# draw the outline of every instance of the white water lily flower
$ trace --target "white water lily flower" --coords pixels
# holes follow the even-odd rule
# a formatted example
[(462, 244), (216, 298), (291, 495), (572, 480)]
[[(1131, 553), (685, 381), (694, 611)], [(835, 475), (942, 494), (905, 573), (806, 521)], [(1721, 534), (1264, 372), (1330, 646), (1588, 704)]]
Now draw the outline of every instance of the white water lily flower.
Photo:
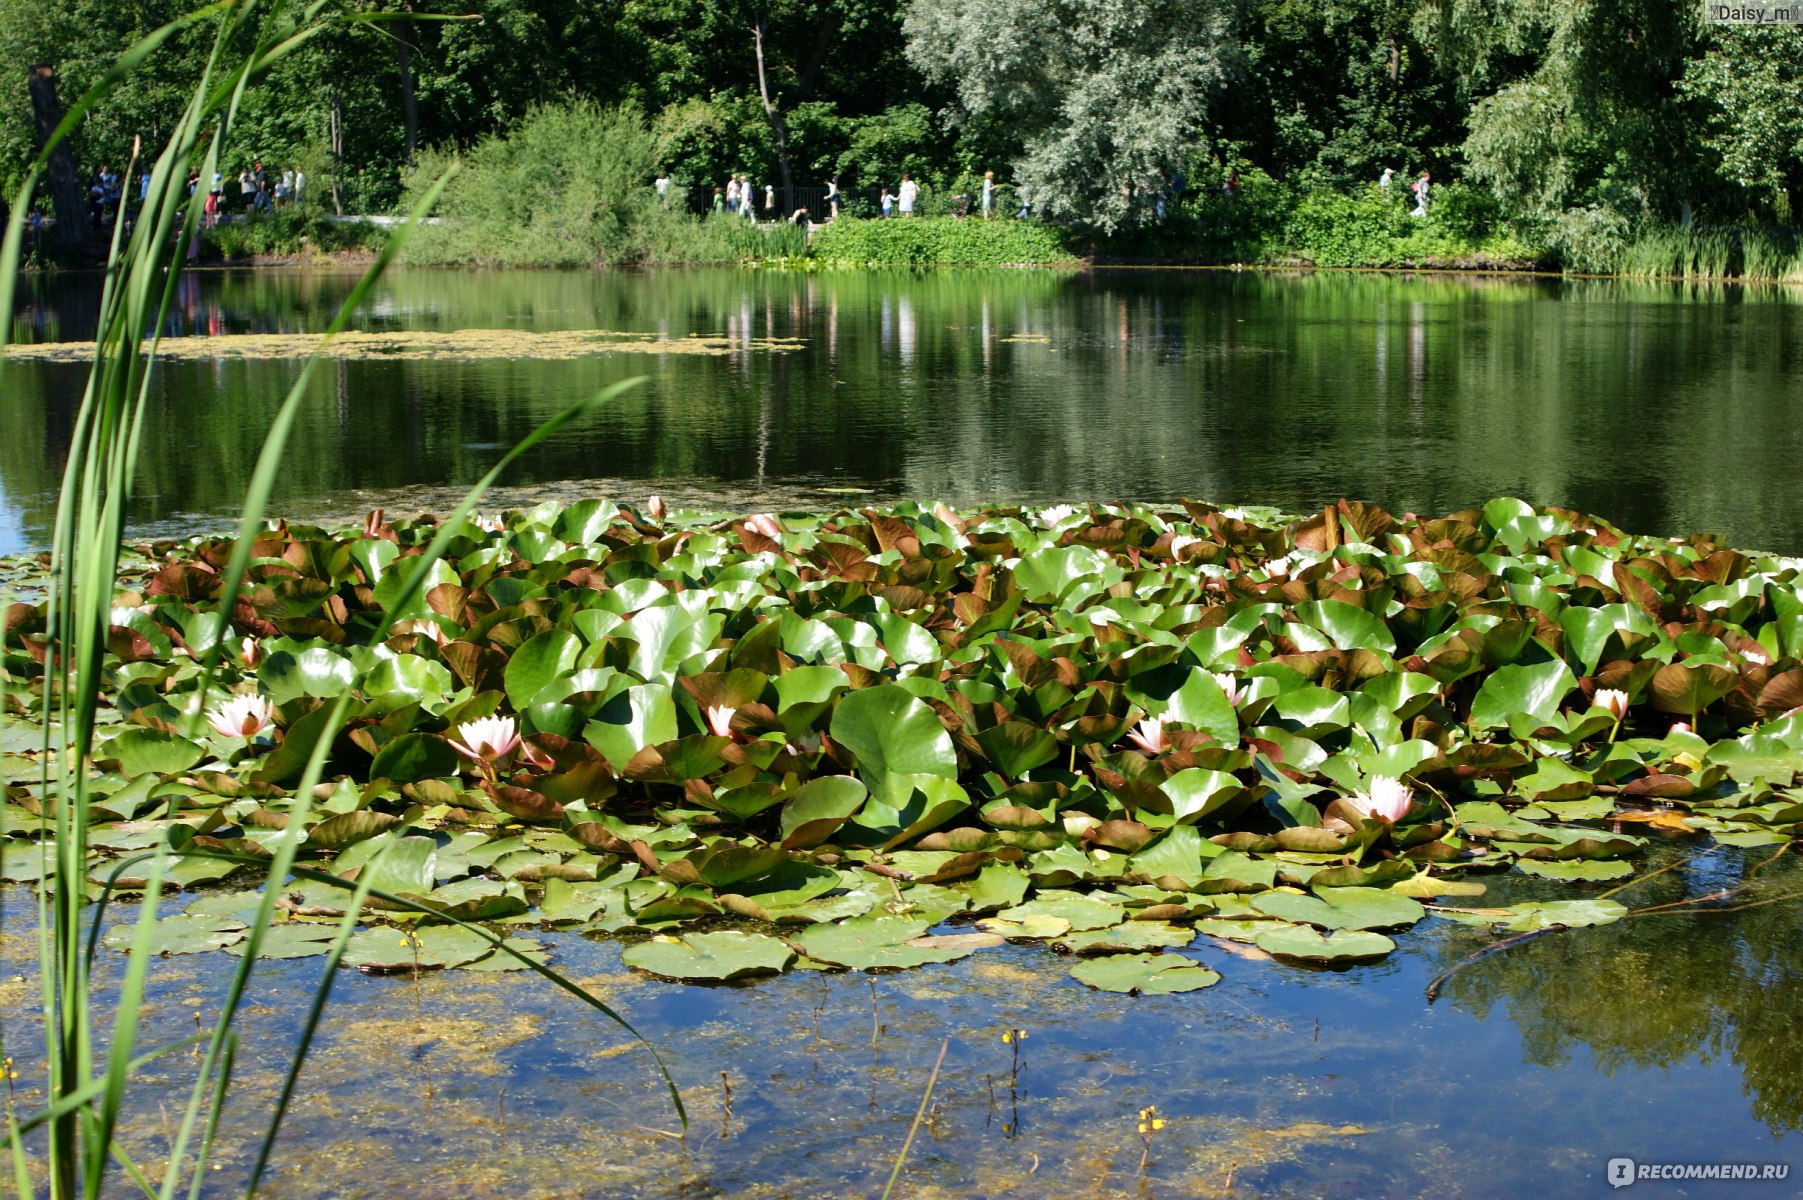
[(1288, 558), (1280, 558), (1267, 562), (1266, 567), (1267, 574), (1270, 578), (1277, 579), (1287, 578), (1290, 568)]
[(457, 728), (458, 739), (447, 739), (452, 747), (460, 753), (477, 762), (496, 762), (505, 758), (519, 746), (520, 742), (515, 721), (512, 717), (488, 717), (460, 724)]
[(648, 500), (646, 506), (646, 513), (652, 521), (661, 522), (666, 514), (666, 506), (659, 495), (651, 495)]
[(1074, 506), (1066, 504), (1057, 504), (1040, 511), (1037, 515), (1042, 524), (1049, 528), (1054, 527), (1078, 512)]
[(1210, 677), (1224, 693), (1230, 704), (1237, 708), (1245, 697), (1247, 689), (1233, 675), (1223, 672), (1210, 672)]
[(1170, 553), (1174, 559), (1180, 559), (1183, 550), (1192, 545), (1202, 542), (1203, 538), (1187, 535), (1178, 535), (1173, 538), (1170, 544)]
[(486, 532), (493, 533), (502, 531), (505, 527), (504, 521), (499, 516), (486, 516), (479, 514), (472, 514), (469, 521), (478, 528)]
[(1162, 753), (1168, 746), (1164, 734), (1164, 721), (1160, 718), (1148, 717), (1141, 720), (1128, 734), (1128, 738), (1149, 754), (1154, 755)]
[(150, 612), (149, 606), (115, 606), (110, 609), (109, 616), (109, 624), (113, 626), (125, 626), (129, 624), (134, 616)]
[(239, 656), (244, 666), (249, 669), (254, 669), (261, 659), (261, 648), (253, 636), (245, 636), (242, 641)]
[(213, 730), (223, 737), (252, 738), (270, 724), (273, 718), (273, 705), (266, 697), (251, 695), (233, 697), (215, 708), (207, 718)]
[(1362, 814), (1392, 824), (1406, 815), (1413, 803), (1412, 790), (1396, 779), (1384, 776), (1372, 777), (1366, 792), (1356, 793), (1346, 798), (1348, 803)]
[(1605, 688), (1598, 691), (1594, 699), (1594, 704), (1608, 711), (1617, 722), (1622, 721), (1629, 706), (1629, 696), (1622, 690)]
[(783, 532), (782, 526), (771, 513), (757, 513), (749, 516), (745, 519), (744, 523), (747, 528), (772, 540), (780, 540)]
[(732, 737), (730, 725), (736, 708), (728, 706), (708, 706), (703, 710), (709, 730), (715, 736)]

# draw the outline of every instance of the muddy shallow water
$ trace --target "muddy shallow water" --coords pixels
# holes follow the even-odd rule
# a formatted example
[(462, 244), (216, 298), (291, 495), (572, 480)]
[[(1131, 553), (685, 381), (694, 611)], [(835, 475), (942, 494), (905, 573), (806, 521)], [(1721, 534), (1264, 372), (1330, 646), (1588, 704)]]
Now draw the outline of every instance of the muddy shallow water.
[[(1401, 951), (1377, 965), (1332, 972), (1285, 966), (1204, 937), (1186, 952), (1225, 976), (1218, 986), (1185, 995), (1132, 997), (1094, 992), (1069, 977), (1069, 961), (1038, 945), (1008, 945), (951, 965), (877, 975), (801, 971), (736, 986), (688, 986), (654, 980), (620, 964), (620, 942), (550, 932), (554, 964), (629, 1017), (664, 1055), (690, 1109), (686, 1139), (645, 1052), (616, 1026), (529, 975), (450, 971), (409, 979), (339, 974), (332, 1011), (291, 1111), (264, 1194), (285, 1199), (399, 1196), (813, 1197), (879, 1195), (918, 1107), (942, 1039), (950, 1039), (944, 1067), (897, 1196), (1602, 1196), (1607, 1160), (1787, 1163), (1803, 1171), (1803, 1050), (1795, 1036), (1796, 998), (1803, 983), (1803, 903), (1793, 901), (1727, 914), (1648, 917), (1542, 937), (1462, 968), (1430, 1005), (1426, 984), (1491, 937), (1443, 920), (1399, 936)], [(236, 1194), (320, 960), (264, 963), (245, 1022), (238, 1088), (223, 1132), (214, 1195)], [(152, 1034), (180, 1037), (214, 1009), (232, 960), (217, 954), (159, 959), (152, 972)], [(1643, 906), (1717, 890), (1770, 851), (1720, 850), (1620, 895)], [(195, 1062), (181, 1053), (150, 1068), (168, 1087), (129, 1120), (127, 1144), (155, 1164)], [(7, 1049), (20, 1061), (25, 1106), (38, 1033), (23, 1016), (22, 938), (8, 938)], [(1794, 1196), (1796, 1183), (1643, 1182), (1641, 1191), (1667, 1196)], [(1803, 870), (1779, 862), (1761, 876), (1760, 897), (1803, 889)], [(1165, 1117), (1142, 1170), (1138, 1110), (1151, 1104)], [(1491, 877), (1487, 905), (1547, 888), (1532, 881)], [(20, 933), (28, 897), (12, 892), (6, 921)], [(1017, 1075), (1004, 1030), (1026, 1030)]]

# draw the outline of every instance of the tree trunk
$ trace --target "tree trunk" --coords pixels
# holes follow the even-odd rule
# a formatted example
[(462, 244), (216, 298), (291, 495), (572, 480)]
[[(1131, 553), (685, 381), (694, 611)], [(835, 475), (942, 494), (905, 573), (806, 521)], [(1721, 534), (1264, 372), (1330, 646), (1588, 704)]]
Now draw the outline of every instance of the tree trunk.
[(766, 116), (773, 133), (784, 197), (783, 212), (785, 217), (795, 211), (794, 187), (786, 142), (786, 126), (780, 111), (772, 101), (767, 83), (763, 49), (764, 26), (761, 16), (752, 25), (752, 30), (759, 89)]
[(418, 134), (418, 117), (414, 77), (411, 65), (411, 49), (410, 40), (414, 35), (414, 28), (410, 21), (396, 22), (395, 44), (401, 78), (402, 92), (405, 148), (404, 161), (408, 167), (414, 166)]
[(331, 188), (332, 201), (335, 215), (343, 215), (343, 198), (342, 194), (344, 154), (343, 149), (343, 121), (342, 92), (339, 84), (335, 79), (332, 89), (329, 119), (329, 143), (333, 169)]
[[(86, 198), (68, 142), (64, 140), (52, 151), (48, 166), (48, 183), (55, 219), (47, 234), (51, 248), (59, 254), (76, 250), (87, 241), (87, 211)], [(28, 68), (29, 91), (35, 118), (38, 148), (42, 149), (64, 118), (56, 92), (54, 69), (44, 64)]]
[(798, 78), (797, 95), (801, 102), (814, 100), (824, 60), (831, 47), (833, 39), (838, 27), (837, 13), (829, 13), (816, 28), (815, 44)]

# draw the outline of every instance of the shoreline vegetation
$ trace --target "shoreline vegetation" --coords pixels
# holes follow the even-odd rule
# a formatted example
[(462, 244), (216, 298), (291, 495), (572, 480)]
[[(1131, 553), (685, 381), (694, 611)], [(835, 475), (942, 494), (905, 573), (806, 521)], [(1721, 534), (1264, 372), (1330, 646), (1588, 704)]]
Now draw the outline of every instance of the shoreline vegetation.
[[(1795, 230), (1745, 227), (1657, 230), (1623, 246), (1610, 261), (1578, 267), (1566, 266), (1554, 252), (1495, 233), (1474, 242), (1431, 224), (1395, 232), (1376, 222), (1369, 228), (1304, 240), (1276, 235), (1253, 243), (1211, 238), (1190, 221), (1191, 241), (1175, 232), (1148, 243), (1083, 241), (1049, 222), (925, 217), (909, 221), (845, 217), (815, 229), (810, 239), (789, 227), (753, 226), (731, 217), (674, 219), (665, 246), (623, 263), (546, 262), (489, 255), (401, 256), (410, 266), (586, 269), (590, 268), (761, 265), (804, 269), (966, 267), (1178, 267), (1269, 270), (1336, 270), (1561, 276), (1746, 283), (1803, 283), (1803, 242)], [(366, 265), (389, 236), (386, 226), (373, 222), (284, 219), (278, 215), (219, 226), (206, 234), (202, 266)], [(1323, 208), (1359, 197), (1322, 196)], [(687, 242), (687, 253), (669, 253), (676, 242)]]

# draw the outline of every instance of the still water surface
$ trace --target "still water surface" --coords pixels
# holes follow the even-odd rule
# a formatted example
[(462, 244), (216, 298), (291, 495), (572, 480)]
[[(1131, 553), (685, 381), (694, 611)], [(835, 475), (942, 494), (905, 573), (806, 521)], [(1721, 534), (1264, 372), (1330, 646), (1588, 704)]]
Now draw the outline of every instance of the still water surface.
[[(1206, 937), (1182, 952), (1223, 974), (1221, 984), (1189, 995), (1131, 997), (1090, 991), (1044, 946), (1005, 946), (954, 964), (881, 975), (800, 971), (732, 987), (655, 983), (624, 968), (617, 941), (522, 929), (551, 943), (554, 964), (628, 1016), (664, 1054), (692, 1112), (685, 1142), (647, 1056), (614, 1026), (532, 977), (453, 971), (411, 980), (346, 974), (284, 1130), (270, 1200), (483, 1200), (490, 1197), (876, 1197), (909, 1130), (942, 1039), (951, 1045), (899, 1197), (1187, 1197), (1490, 1198), (1606, 1196), (1606, 1161), (1789, 1164), (1790, 1179), (1777, 1182), (1643, 1181), (1632, 1196), (1794, 1198), (1803, 1169), (1803, 1041), (1795, 1034), (1803, 976), (1803, 904), (1793, 900), (1726, 914), (1647, 916), (1533, 940), (1460, 969), (1432, 1005), (1423, 996), (1428, 981), (1492, 939), (1487, 933), (1432, 919), (1399, 936), (1400, 950), (1379, 964), (1328, 972), (1240, 958)], [(320, 959), (266, 963), (244, 1026), (236, 1106), (222, 1133), (216, 1196), (237, 1195)], [(185, 1036), (194, 1012), (215, 1013), (233, 961), (215, 952), (152, 963), (148, 1038)], [(1619, 894), (1632, 908), (1718, 891), (1772, 852), (1724, 849)], [(185, 1095), (193, 1063), (177, 1055), (150, 1068), (126, 1141), (139, 1163), (157, 1164), (167, 1125), (157, 1109)], [(1493, 875), (1483, 905), (1574, 894), (1539, 881)], [(18, 929), (3, 947), (8, 1013), (27, 1012)], [(1803, 869), (1782, 860), (1762, 873), (1754, 900), (1803, 890)], [(20, 1105), (30, 1108), (32, 1028), (12, 1015), (7, 1046), (26, 1070)], [(1150, 1104), (1168, 1119), (1143, 1170), (1136, 1113)], [(1013, 1088), (1008, 1028), (1028, 1031)], [(30, 901), (14, 892), (7, 917), (24, 917)], [(124, 961), (104, 950), (101, 980)], [(1668, 846), (1648, 866), (1681, 856)]]
[[(691, 271), (644, 274), (394, 271), (353, 323), (365, 330), (597, 330), (720, 340), (715, 353), (469, 361), (336, 361), (319, 371), (277, 487), (278, 512), (347, 518), (380, 503), (393, 511), (442, 505), (540, 422), (605, 384), (643, 374), (649, 382), (522, 462), (509, 500), (600, 493), (633, 501), (654, 490), (688, 503), (723, 507), (857, 504), (903, 498), (1016, 501), (1197, 498), (1300, 510), (1343, 495), (1419, 512), (1447, 512), (1505, 494), (1592, 511), (1637, 532), (1716, 531), (1747, 547), (1803, 551), (1803, 498), (1794, 481), (1803, 441), (1803, 304), (1795, 291), (1578, 281), (1122, 270), (933, 273)], [(170, 360), (159, 367), (135, 517), (142, 532), (184, 532), (227, 525), (270, 416), (301, 368), (296, 360)], [(85, 369), (78, 363), (11, 362), (4, 373), (8, 436), (0, 442), (0, 552), (42, 546)], [(321, 330), (355, 280), (342, 272), (206, 272), (186, 277), (168, 334), (256, 334)], [(91, 334), (97, 280), (69, 276), (30, 281), (13, 320), (14, 341), (74, 340)], [(776, 352), (753, 342), (797, 338), (800, 348)]]
[[(1639, 1183), (1635, 1195), (1793, 1197), (1803, 1176), (1803, 904), (1793, 901), (1727, 914), (1651, 916), (1539, 939), (1462, 969), (1430, 1006), (1425, 984), (1490, 938), (1444, 920), (1423, 923), (1382, 963), (1337, 973), (1246, 960), (1203, 938), (1188, 951), (1225, 977), (1194, 995), (1134, 998), (1090, 992), (1045, 948), (1005, 947), (954, 965), (885, 976), (797, 973), (734, 988), (655, 984), (624, 969), (616, 942), (550, 933), (554, 962), (626, 1012), (665, 1052), (696, 1118), (684, 1142), (643, 1057), (615, 1029), (531, 981), (454, 972), (416, 982), (349, 975), (285, 1132), (272, 1198), (497, 1196), (790, 1197), (877, 1195), (913, 1116), (942, 1037), (952, 1045), (902, 1196), (1415, 1197), (1606, 1196), (1606, 1160), (1789, 1163), (1787, 1183)], [(595, 329), (725, 339), (724, 353), (554, 359), (327, 363), (302, 418), (277, 495), (277, 511), (318, 517), (439, 504), (539, 422), (602, 385), (645, 372), (652, 381), (526, 462), (514, 499), (596, 490), (632, 501), (651, 491), (708, 506), (838, 504), (927, 496), (963, 501), (1202, 497), (1299, 509), (1345, 493), (1413, 511), (1445, 511), (1505, 493), (1593, 510), (1637, 531), (1719, 530), (1744, 545), (1803, 550), (1795, 406), (1803, 395), (1803, 310), (1790, 294), (1588, 283), (1192, 273), (480, 275), (396, 272), (356, 323), (364, 329)], [(181, 360), (162, 365), (146, 435), (138, 529), (178, 533), (228, 521), (269, 416), (300, 369), (294, 361)], [(9, 419), (0, 447), (0, 550), (42, 545), (83, 373), (78, 365), (15, 361), (0, 382)], [(324, 272), (201, 274), (183, 289), (173, 335), (318, 330), (352, 280)], [(248, 1021), (240, 1104), (227, 1124), (218, 1195), (233, 1194), (318, 962), (270, 963)], [(154, 1031), (180, 1037), (220, 996), (229, 960), (199, 955), (154, 964)], [(38, 281), (13, 321), (19, 340), (79, 339), (92, 323), (92, 280)], [(1721, 849), (1620, 896), (1642, 906), (1718, 891), (1745, 871), (1743, 851)], [(17, 928), (4, 942), (9, 1053), (34, 1041)], [(152, 1103), (130, 1122), (130, 1144), (154, 1163), (163, 1124)], [(1150, 1103), (1169, 1116), (1142, 1171), (1136, 1112)], [(1803, 891), (1803, 871), (1782, 862), (1760, 876), (1763, 896)], [(1495, 878), (1484, 904), (1573, 890)], [(1029, 1030), (1018, 1079), (1001, 1031)], [(163, 1060), (167, 1084), (181, 1088), (183, 1063)], [(790, 352), (749, 344), (794, 337)]]

